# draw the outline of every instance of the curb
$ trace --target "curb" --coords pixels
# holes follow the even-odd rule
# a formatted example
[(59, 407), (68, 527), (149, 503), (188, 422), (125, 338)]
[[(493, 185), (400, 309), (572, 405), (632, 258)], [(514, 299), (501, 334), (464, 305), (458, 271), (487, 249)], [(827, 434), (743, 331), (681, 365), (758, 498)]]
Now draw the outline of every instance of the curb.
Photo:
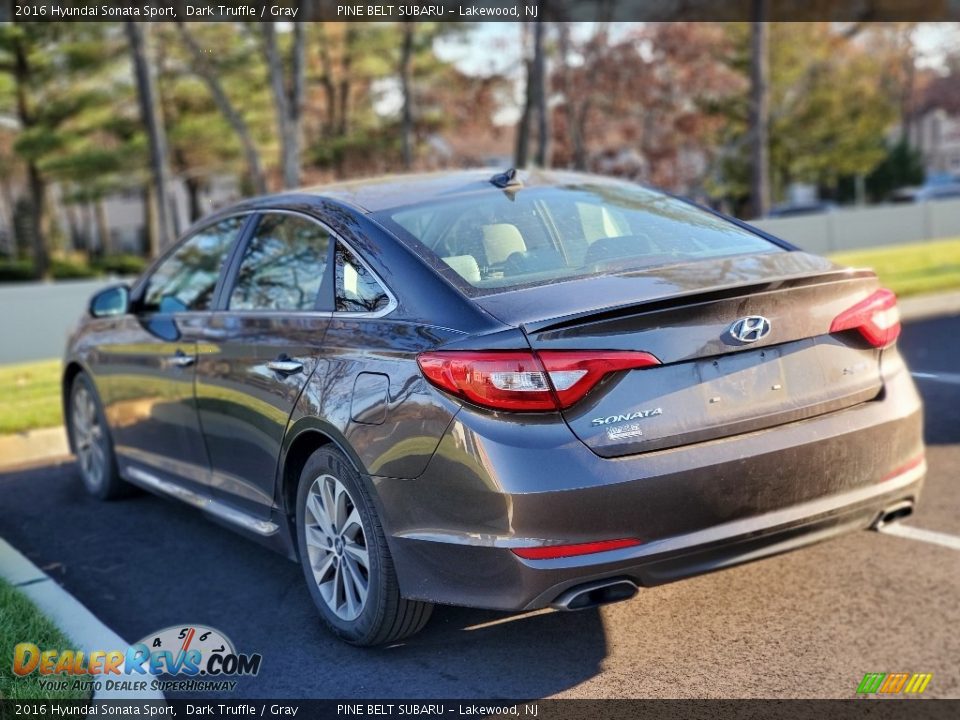
[(62, 425), (57, 427), (40, 429), (9, 435), (0, 435), (0, 471), (17, 468), (26, 465), (66, 458), (70, 455), (65, 429)]
[[(75, 598), (6, 541), (0, 538), (0, 576), (24, 593), (33, 603), (81, 649), (88, 653), (94, 650), (126, 648), (130, 645), (103, 623)], [(163, 700), (164, 696), (158, 691), (94, 691), (93, 700)]]
[(901, 319), (908, 322), (960, 314), (960, 290), (947, 292), (922, 295), (900, 299), (899, 303)]

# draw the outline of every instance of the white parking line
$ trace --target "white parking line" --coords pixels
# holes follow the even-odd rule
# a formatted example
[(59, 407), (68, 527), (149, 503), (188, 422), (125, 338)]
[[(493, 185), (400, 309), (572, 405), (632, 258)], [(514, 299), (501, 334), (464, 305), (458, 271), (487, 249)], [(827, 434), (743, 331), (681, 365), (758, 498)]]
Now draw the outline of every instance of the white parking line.
[(896, 523), (891, 523), (880, 528), (880, 532), (891, 535), (935, 544), (955, 550), (960, 550), (960, 537), (948, 534)]
[(911, 374), (914, 378), (922, 380), (928, 380), (953, 384), (960, 384), (960, 374), (956, 373), (939, 373), (917, 372), (912, 372)]

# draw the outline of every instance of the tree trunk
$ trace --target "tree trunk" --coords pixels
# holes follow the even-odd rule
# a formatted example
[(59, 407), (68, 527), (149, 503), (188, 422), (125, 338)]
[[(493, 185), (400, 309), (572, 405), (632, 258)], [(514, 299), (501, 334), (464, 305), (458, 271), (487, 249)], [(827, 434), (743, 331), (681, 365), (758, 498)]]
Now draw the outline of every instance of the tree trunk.
[(28, 187), (30, 194), (30, 221), (32, 236), (32, 255), (34, 276), (38, 279), (47, 279), (50, 274), (50, 260), (46, 228), (46, 184), (35, 162), (30, 160), (27, 164)]
[(185, 189), (187, 194), (189, 214), (192, 223), (198, 220), (204, 215), (200, 199), (200, 195), (202, 188), (202, 183), (197, 177), (186, 177), (184, 180)]
[(583, 103), (576, 117), (574, 125), (573, 138), (574, 168), (579, 171), (586, 171), (588, 168), (587, 154), (584, 139), (586, 135), (586, 127), (591, 107), (591, 103), (588, 97)]
[(174, 224), (169, 187), (169, 173), (166, 136), (156, 100), (156, 92), (152, 70), (148, 58), (145, 38), (142, 26), (138, 23), (127, 21), (126, 27), (133, 63), (141, 114), (149, 139), (153, 188), (156, 199), (156, 215), (157, 237), (152, 239), (151, 248), (152, 252), (159, 252), (174, 240)]
[(411, 66), (413, 53), (415, 22), (406, 22), (403, 26), (403, 38), (399, 70), (403, 100), (401, 127), (402, 161), (404, 170), (409, 170), (413, 163), (413, 103), (411, 83)]
[(254, 192), (259, 195), (267, 193), (266, 180), (259, 154), (248, 125), (229, 99), (216, 72), (215, 72), (183, 21), (176, 23), (181, 37), (191, 56), (192, 68), (205, 84), (219, 110), (238, 137)]
[[(292, 75), (289, 102), (288, 103), (289, 123), (291, 134), (285, 147), (285, 181), (288, 188), (300, 187), (301, 165), (301, 153), (302, 119), (305, 90), (306, 66), (306, 56), (305, 23), (296, 21), (293, 25), (293, 45), (291, 49), (291, 71)], [(299, 10), (301, 2), (295, 5)]]
[(281, 169), (284, 188), (294, 188), (300, 185), (300, 123), (303, 92), (305, 77), (305, 48), (304, 27), (302, 23), (294, 23), (291, 70), (292, 74), (289, 96), (284, 78), (284, 64), (278, 46), (275, 24), (271, 22), (260, 23), (264, 41), (264, 49), (277, 120), (277, 125), (281, 143)]
[(339, 86), (338, 110), (339, 114), (338, 134), (342, 137), (347, 135), (350, 129), (350, 114), (351, 74), (353, 59), (353, 47), (356, 37), (356, 31), (349, 23), (345, 36), (345, 45), (341, 65), (341, 75)]
[[(50, 264), (48, 241), (45, 230), (45, 214), (46, 184), (34, 159), (28, 159), (26, 163), (29, 197), (30, 244), (32, 251), (34, 277), (44, 279), (49, 276)], [(28, 90), (32, 72), (29, 62), (27, 51), (19, 37), (14, 43), (14, 77), (16, 88), (16, 97), (18, 117), (22, 130), (30, 130), (35, 124), (35, 119), (29, 105)]]
[(752, 214), (756, 217), (763, 217), (769, 209), (768, 109), (768, 26), (765, 20), (767, 11), (766, 0), (753, 0), (751, 31), (751, 61), (750, 126), (751, 154), (751, 192)]
[(320, 81), (324, 89), (325, 99), (325, 111), (326, 115), (324, 133), (329, 136), (335, 133), (337, 125), (336, 117), (337, 113), (337, 98), (336, 87), (333, 76), (333, 71), (329, 48), (329, 39), (326, 33), (324, 23), (318, 23), (318, 34), (320, 46), (319, 51), (322, 74)]
[(526, 70), (527, 79), (525, 93), (525, 101), (521, 116), (518, 123), (517, 132), (515, 158), (515, 166), (519, 168), (525, 167), (528, 163), (529, 155), (529, 140), (531, 120), (532, 98), (532, 85), (530, 81), (531, 67), (531, 61), (526, 61), (527, 72)]
[(538, 133), (536, 151), (534, 160), (536, 165), (542, 168), (549, 167), (550, 126), (547, 103), (546, 59), (544, 45), (545, 25), (544, 21), (539, 20), (535, 23), (534, 32), (534, 47), (533, 70), (535, 79), (533, 100), (536, 108)]
[(100, 250), (101, 256), (109, 256), (113, 251), (112, 241), (106, 209), (104, 201), (102, 197), (98, 197), (95, 202), (95, 218)]
[(260, 23), (264, 44), (264, 50), (275, 113), (278, 133), (280, 137), (281, 150), (280, 155), (281, 172), (285, 189), (293, 186), (288, 183), (290, 169), (286, 166), (287, 154), (286, 148), (291, 131), (289, 124), (289, 112), (287, 106), (287, 97), (284, 84), (282, 61), (277, 44), (275, 25), (271, 22)]

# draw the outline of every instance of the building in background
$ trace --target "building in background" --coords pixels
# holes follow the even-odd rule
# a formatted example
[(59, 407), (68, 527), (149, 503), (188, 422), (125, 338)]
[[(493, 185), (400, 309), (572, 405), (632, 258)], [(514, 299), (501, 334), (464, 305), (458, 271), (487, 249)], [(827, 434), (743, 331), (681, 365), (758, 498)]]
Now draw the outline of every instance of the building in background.
[(949, 75), (937, 78), (925, 87), (910, 125), (909, 138), (911, 145), (922, 153), (928, 182), (948, 182), (950, 177), (960, 177), (960, 77)]

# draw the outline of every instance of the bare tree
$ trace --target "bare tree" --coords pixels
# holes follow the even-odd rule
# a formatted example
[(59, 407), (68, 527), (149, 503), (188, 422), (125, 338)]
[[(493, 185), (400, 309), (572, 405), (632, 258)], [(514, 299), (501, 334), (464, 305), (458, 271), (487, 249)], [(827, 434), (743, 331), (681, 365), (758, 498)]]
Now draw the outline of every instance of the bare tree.
[(751, 82), (749, 119), (751, 150), (751, 192), (752, 212), (755, 217), (763, 217), (769, 209), (769, 162), (768, 151), (769, 119), (768, 96), (768, 26), (766, 21), (767, 9), (766, 0), (753, 0), (751, 31)]
[[(533, 66), (533, 60), (524, 53), (525, 82), (524, 93), (524, 103), (518, 123), (516, 135), (515, 163), (516, 167), (524, 167), (528, 164), (529, 158), (530, 129), (535, 95), (534, 85), (535, 81)], [(523, 23), (519, 26), (524, 40), (523, 46), (527, 45), (526, 39), (529, 31), (529, 24)]]
[(217, 74), (184, 22), (178, 20), (176, 24), (182, 39), (191, 56), (193, 70), (205, 84), (219, 110), (236, 134), (242, 149), (251, 183), (256, 194), (263, 194), (267, 192), (266, 181), (259, 154), (248, 125), (229, 99)]
[[(546, 98), (546, 64), (544, 44), (545, 24), (539, 20), (534, 23), (533, 32), (533, 55), (525, 60), (525, 93), (523, 110), (518, 124), (515, 163), (517, 167), (524, 167), (529, 162), (531, 129), (535, 115), (537, 124), (537, 143), (533, 161), (542, 168), (548, 164), (549, 130), (549, 122)], [(527, 26), (523, 25), (523, 33)]]
[(279, 50), (275, 25), (271, 22), (259, 24), (263, 35), (264, 49), (277, 118), (277, 124), (281, 142), (281, 165), (284, 188), (294, 188), (300, 185), (301, 157), (301, 126), (305, 80), (305, 25), (300, 22), (293, 23), (293, 41), (291, 49), (289, 88), (285, 80), (284, 63)]
[(350, 127), (350, 108), (352, 76), (353, 55), (358, 35), (355, 25), (351, 23), (347, 23), (344, 40), (344, 46), (340, 64), (341, 68), (340, 73), (338, 110), (339, 114), (338, 135), (344, 136), (348, 134)]
[(142, 119), (147, 130), (150, 148), (150, 160), (156, 221), (158, 233), (152, 237), (151, 252), (156, 254), (173, 240), (175, 228), (169, 192), (169, 171), (165, 130), (160, 116), (153, 73), (148, 57), (146, 42), (142, 26), (138, 23), (126, 21), (126, 29), (134, 67), (134, 71)]
[(533, 101), (536, 109), (537, 119), (537, 146), (534, 160), (536, 165), (544, 168), (549, 166), (550, 127), (547, 103), (547, 89), (546, 56), (544, 45), (545, 23), (537, 20), (534, 31), (534, 50), (533, 67), (535, 80), (533, 94)]
[(411, 68), (414, 46), (415, 22), (405, 22), (403, 26), (403, 35), (399, 71), (403, 101), (401, 126), (402, 159), (404, 169), (409, 170), (413, 162), (413, 104), (411, 82)]

